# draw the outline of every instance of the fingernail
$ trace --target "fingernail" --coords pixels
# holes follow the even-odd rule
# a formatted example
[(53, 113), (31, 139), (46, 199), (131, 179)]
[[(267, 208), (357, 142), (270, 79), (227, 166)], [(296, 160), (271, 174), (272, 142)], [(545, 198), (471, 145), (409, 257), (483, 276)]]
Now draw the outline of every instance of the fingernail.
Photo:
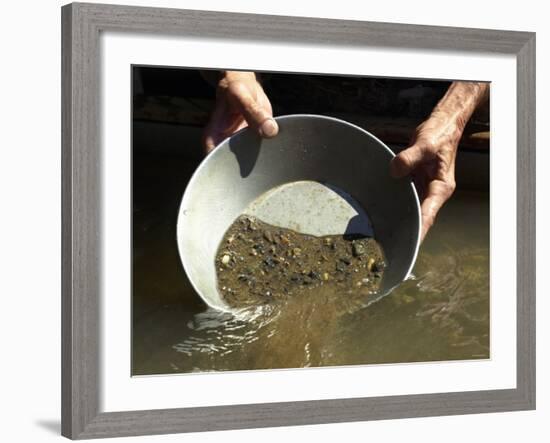
[(267, 119), (261, 124), (260, 128), (260, 132), (263, 137), (273, 137), (277, 134), (278, 130), (278, 127), (276, 123), (273, 119)]

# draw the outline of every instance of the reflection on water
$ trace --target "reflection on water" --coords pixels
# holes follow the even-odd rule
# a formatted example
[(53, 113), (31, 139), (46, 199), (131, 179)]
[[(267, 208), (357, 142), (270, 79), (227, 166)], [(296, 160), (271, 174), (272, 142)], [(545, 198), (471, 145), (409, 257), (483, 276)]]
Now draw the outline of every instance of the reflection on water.
[[(194, 292), (186, 279), (178, 257), (175, 236), (175, 221), (179, 199), (185, 183), (173, 181), (158, 183), (134, 200), (133, 347), (133, 375), (204, 371), (240, 370), (488, 358), (489, 354), (489, 202), (487, 193), (459, 192), (448, 202), (421, 248), (412, 278), (381, 300), (367, 307), (345, 298), (322, 292), (301, 295), (277, 305), (245, 310), (233, 315), (208, 309)], [(154, 176), (154, 164), (149, 169)]]

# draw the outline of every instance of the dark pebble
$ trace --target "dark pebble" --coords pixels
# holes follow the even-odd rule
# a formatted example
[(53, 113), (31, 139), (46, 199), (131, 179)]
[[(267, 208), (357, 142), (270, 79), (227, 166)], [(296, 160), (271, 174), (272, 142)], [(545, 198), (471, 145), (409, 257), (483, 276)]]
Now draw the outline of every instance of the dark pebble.
[(340, 272), (344, 272), (346, 269), (346, 264), (341, 261), (339, 261), (336, 265), (336, 270)]
[(265, 265), (271, 268), (274, 268), (279, 262), (278, 260), (271, 257), (267, 257), (263, 262), (265, 263)]
[(308, 275), (311, 279), (320, 279), (320, 274), (317, 272), (312, 270), (312, 271), (309, 272)]

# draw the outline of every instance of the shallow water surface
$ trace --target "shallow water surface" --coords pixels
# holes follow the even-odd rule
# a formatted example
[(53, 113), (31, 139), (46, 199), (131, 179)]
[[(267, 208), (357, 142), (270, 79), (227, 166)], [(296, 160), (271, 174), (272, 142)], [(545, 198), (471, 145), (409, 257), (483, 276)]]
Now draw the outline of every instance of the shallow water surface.
[[(133, 375), (189, 372), (263, 369), (489, 358), (489, 201), (487, 193), (457, 192), (444, 207), (420, 250), (412, 278), (381, 300), (369, 306), (330, 293), (316, 292), (306, 296), (291, 298), (274, 306), (247, 309), (236, 315), (210, 310), (194, 292), (186, 278), (178, 257), (175, 232), (175, 217), (185, 183), (172, 178), (135, 192), (133, 228)], [(155, 164), (149, 164), (147, 169), (155, 175)]]

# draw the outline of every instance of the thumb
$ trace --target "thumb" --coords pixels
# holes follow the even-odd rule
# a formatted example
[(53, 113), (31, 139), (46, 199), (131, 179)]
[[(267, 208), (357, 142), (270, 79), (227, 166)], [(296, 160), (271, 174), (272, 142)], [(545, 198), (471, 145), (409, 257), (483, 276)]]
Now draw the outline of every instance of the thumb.
[(234, 105), (243, 116), (249, 126), (257, 130), (262, 137), (274, 137), (278, 131), (278, 126), (273, 117), (270, 109), (268, 109), (264, 106), (261, 106), (244, 85), (238, 84), (237, 89), (232, 96), (232, 100)]
[(422, 163), (425, 161), (424, 151), (417, 145), (413, 145), (402, 151), (396, 156), (392, 160), (390, 164), (390, 174), (396, 178), (400, 178), (410, 174), (414, 170)]

